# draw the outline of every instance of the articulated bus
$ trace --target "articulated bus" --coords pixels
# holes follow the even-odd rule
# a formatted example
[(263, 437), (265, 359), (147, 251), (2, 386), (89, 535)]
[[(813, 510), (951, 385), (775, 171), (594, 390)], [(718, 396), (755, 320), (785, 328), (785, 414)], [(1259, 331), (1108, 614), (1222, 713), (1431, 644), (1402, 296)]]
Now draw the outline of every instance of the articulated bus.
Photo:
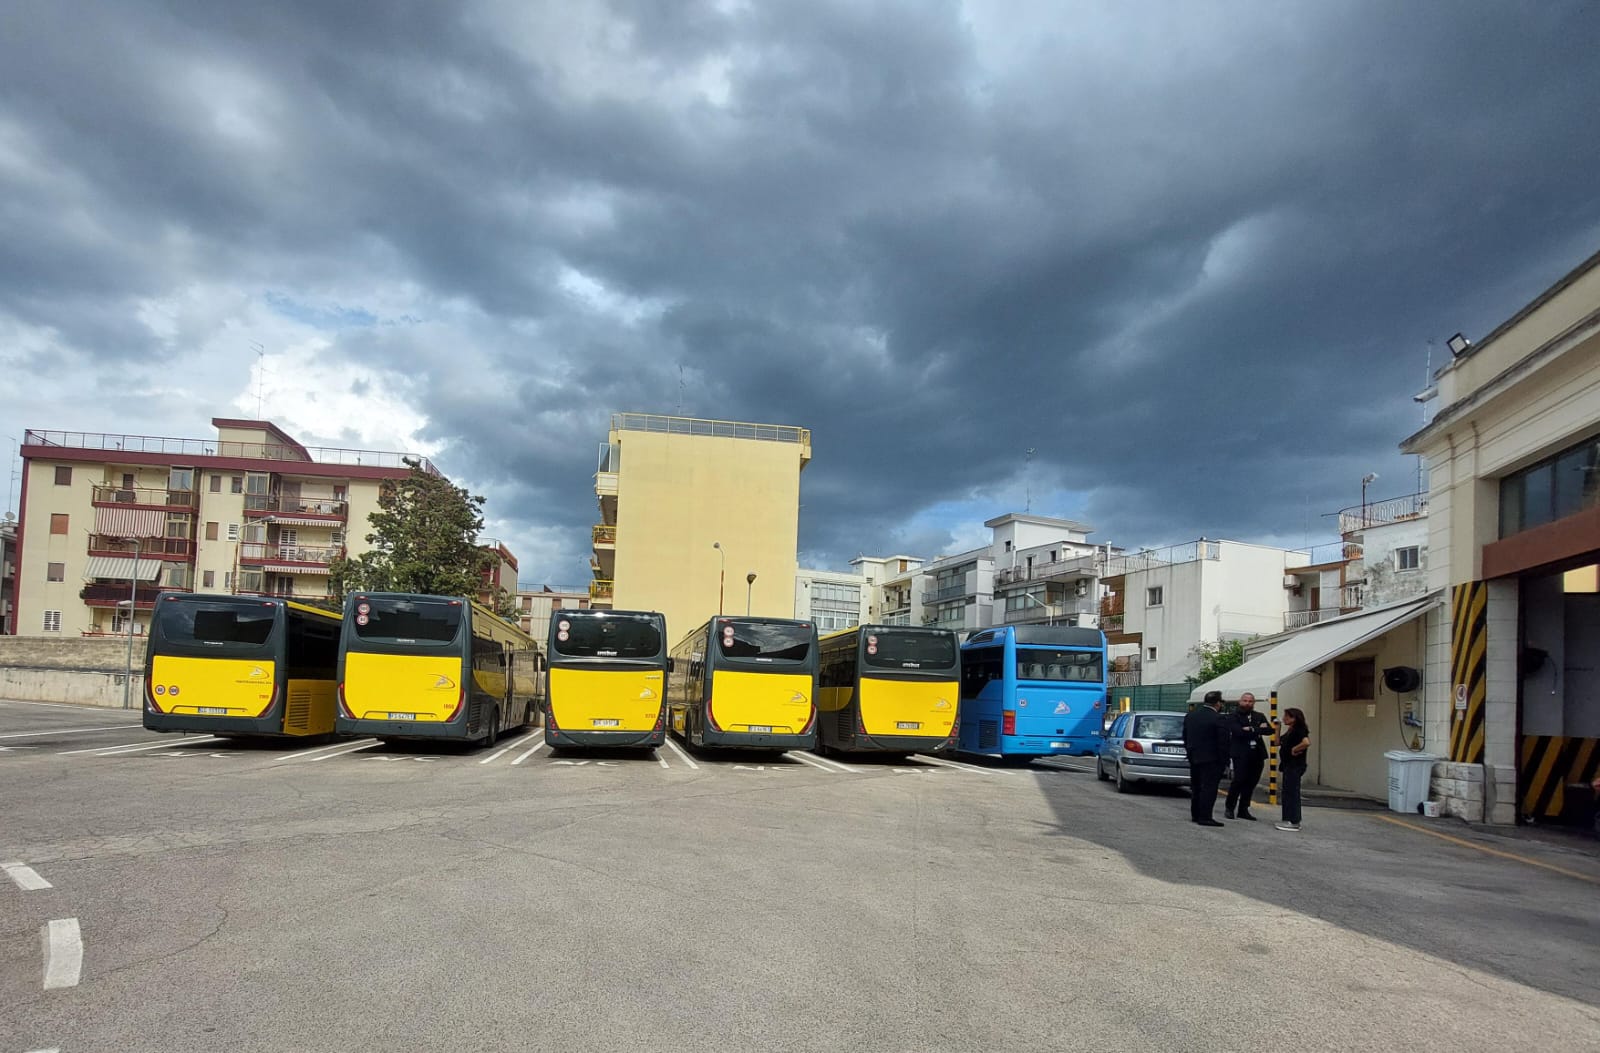
[(665, 741), (667, 678), (673, 664), (667, 654), (665, 616), (652, 612), (586, 609), (554, 611), (547, 640), (549, 665), (547, 696), (545, 706), (545, 742), (551, 747), (658, 747)]
[(811, 622), (744, 616), (717, 616), (682, 639), (671, 651), (675, 669), (669, 689), (669, 725), (674, 733), (694, 746), (780, 750), (811, 750), (816, 740), (817, 632)]
[(960, 668), (957, 636), (948, 630), (876, 625), (868, 625), (831, 634), (820, 641), (817, 751), (873, 752), (899, 754), (935, 751), (949, 744), (955, 732), (960, 692)]
[(526, 726), (535, 720), (542, 686), (543, 658), (533, 638), (467, 598), (397, 593), (362, 592), (348, 595), (338, 659), (338, 733), (393, 739), (475, 740), (492, 746), (502, 732)]
[(958, 751), (1023, 760), (1052, 755), (1096, 755), (1102, 735), (1107, 690), (1104, 634), (1096, 629), (1056, 626), (1027, 625), (999, 627), (975, 632), (962, 647), (962, 683)]
[(194, 731), (226, 736), (277, 736), (310, 737), (335, 731), (335, 683), (340, 625), (340, 615), (280, 598), (162, 592), (155, 600), (145, 668), (144, 728), (159, 731)]

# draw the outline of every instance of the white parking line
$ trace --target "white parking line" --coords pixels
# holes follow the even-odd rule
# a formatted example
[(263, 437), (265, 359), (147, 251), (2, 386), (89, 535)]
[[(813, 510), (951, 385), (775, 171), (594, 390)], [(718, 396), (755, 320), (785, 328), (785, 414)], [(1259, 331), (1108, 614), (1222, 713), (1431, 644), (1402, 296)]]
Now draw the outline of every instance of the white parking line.
[(666, 759), (657, 751), (656, 754), (656, 759), (662, 768), (670, 770), (670, 766)]
[(546, 744), (541, 734), (540, 740), (512, 761), (512, 766), (516, 766), (521, 764), (526, 760), (535, 752), (542, 748)]
[(69, 751), (64, 751), (61, 755), (92, 753), (98, 756), (116, 756), (154, 749), (171, 749), (179, 745), (189, 745), (219, 740), (219, 736), (202, 736), (200, 737), (185, 737), (176, 741), (147, 744), (135, 743), (118, 746), (88, 748)]
[(1009, 776), (1017, 774), (1013, 771), (987, 768), (925, 755), (921, 755), (920, 760), (933, 764), (973, 773), (997, 776)]
[(41, 936), (45, 960), (43, 986), (46, 990), (77, 986), (82, 964), (83, 947), (79, 923), (76, 918), (50, 920), (41, 930)]
[(274, 762), (271, 766), (293, 762), (305, 759), (314, 759), (314, 755), (340, 749), (355, 744), (348, 740), (297, 751), (283, 756)]
[(489, 764), (514, 748), (529, 737), (527, 734), (509, 743), (501, 749), (486, 758), (479, 760), (479, 764)]
[(60, 1047), (49, 1047), (51, 1048), (29, 1051), (29, 1053), (60, 1053)]
[(692, 769), (698, 770), (699, 766), (688, 754), (675, 743), (669, 735), (665, 740), (667, 746), (675, 753)]
[(382, 744), (380, 740), (374, 739), (373, 740), (344, 749), (339, 752), (324, 752), (319, 755), (306, 758), (305, 763), (313, 763), (371, 748)]
[(63, 708), (81, 711), (100, 709), (104, 708), (78, 704), (66, 704), (10, 699), (0, 700), (0, 704), (5, 706), (16, 705), (52, 708)]
[(44, 879), (35, 871), (24, 863), (19, 861), (0, 863), (0, 869), (6, 873), (22, 891), (31, 891), (52, 888), (51, 883)]
[(86, 728), (65, 729), (10, 733), (0, 735), (0, 739), (10, 739), (59, 735), (83, 734), (108, 730), (117, 730), (141, 727), (139, 723), (126, 723), (117, 725)]
[(839, 773), (842, 769), (830, 765), (815, 757), (799, 751), (785, 752), (784, 756), (797, 760), (830, 773)]

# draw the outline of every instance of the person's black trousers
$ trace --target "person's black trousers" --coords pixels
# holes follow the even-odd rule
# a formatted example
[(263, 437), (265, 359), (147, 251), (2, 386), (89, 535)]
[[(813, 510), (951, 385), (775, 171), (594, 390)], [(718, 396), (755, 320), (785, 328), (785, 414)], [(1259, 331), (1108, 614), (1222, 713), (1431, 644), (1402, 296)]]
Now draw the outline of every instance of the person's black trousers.
[(1212, 819), (1223, 767), (1220, 762), (1191, 762), (1191, 816), (1193, 820)]
[(1233, 774), (1226, 800), (1226, 809), (1229, 814), (1249, 811), (1255, 790), (1260, 780), (1264, 765), (1264, 758), (1261, 751), (1253, 751), (1243, 754), (1235, 754), (1232, 761)]
[(1282, 817), (1285, 822), (1299, 825), (1302, 817), (1301, 802), (1301, 781), (1306, 769), (1297, 767), (1285, 767), (1282, 771)]

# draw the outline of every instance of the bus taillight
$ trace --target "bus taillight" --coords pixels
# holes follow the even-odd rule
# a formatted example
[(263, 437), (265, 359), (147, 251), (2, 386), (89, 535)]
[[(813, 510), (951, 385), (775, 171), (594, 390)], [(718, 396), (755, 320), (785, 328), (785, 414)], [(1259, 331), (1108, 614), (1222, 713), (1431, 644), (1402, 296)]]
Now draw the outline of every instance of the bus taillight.
[[(801, 730), (800, 734), (804, 735), (810, 733), (816, 723), (817, 717), (817, 709), (815, 704), (811, 704), (807, 722)], [(861, 734), (865, 735), (865, 730), (863, 726)]]
[(659, 732), (663, 730), (665, 721), (665, 708), (663, 705), (658, 711), (657, 721), (655, 722), (654, 731)]
[(337, 685), (337, 701), (340, 712), (346, 717), (351, 719), (355, 719), (355, 715), (347, 703), (345, 687), (345, 683), (341, 680)]
[(1002, 717), (1002, 734), (1010, 736), (1016, 734), (1016, 712), (1011, 710), (1004, 710)]
[(147, 681), (144, 692), (145, 696), (145, 701), (147, 708), (156, 713), (164, 713), (164, 711), (156, 701), (151, 685)]
[(723, 730), (715, 718), (712, 703), (708, 701), (705, 707), (706, 718), (713, 731), (720, 732)]
[(456, 704), (445, 721), (448, 722), (455, 720), (460, 713), (464, 705), (466, 694), (465, 687), (463, 686), (458, 689), (458, 698)]

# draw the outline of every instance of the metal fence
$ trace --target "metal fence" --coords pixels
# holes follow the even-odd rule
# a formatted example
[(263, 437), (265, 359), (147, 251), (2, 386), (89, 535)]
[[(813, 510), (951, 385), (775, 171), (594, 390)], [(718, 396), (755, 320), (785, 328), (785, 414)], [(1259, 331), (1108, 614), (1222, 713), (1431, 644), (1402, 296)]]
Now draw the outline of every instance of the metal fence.
[(1186, 683), (1178, 684), (1145, 685), (1126, 687), (1114, 687), (1109, 690), (1108, 707), (1113, 713), (1120, 710), (1186, 712), (1192, 687)]
[(648, 414), (615, 413), (611, 419), (611, 430), (616, 431), (633, 431), (747, 439), (806, 444), (810, 442), (809, 429), (791, 426), (700, 419)]

